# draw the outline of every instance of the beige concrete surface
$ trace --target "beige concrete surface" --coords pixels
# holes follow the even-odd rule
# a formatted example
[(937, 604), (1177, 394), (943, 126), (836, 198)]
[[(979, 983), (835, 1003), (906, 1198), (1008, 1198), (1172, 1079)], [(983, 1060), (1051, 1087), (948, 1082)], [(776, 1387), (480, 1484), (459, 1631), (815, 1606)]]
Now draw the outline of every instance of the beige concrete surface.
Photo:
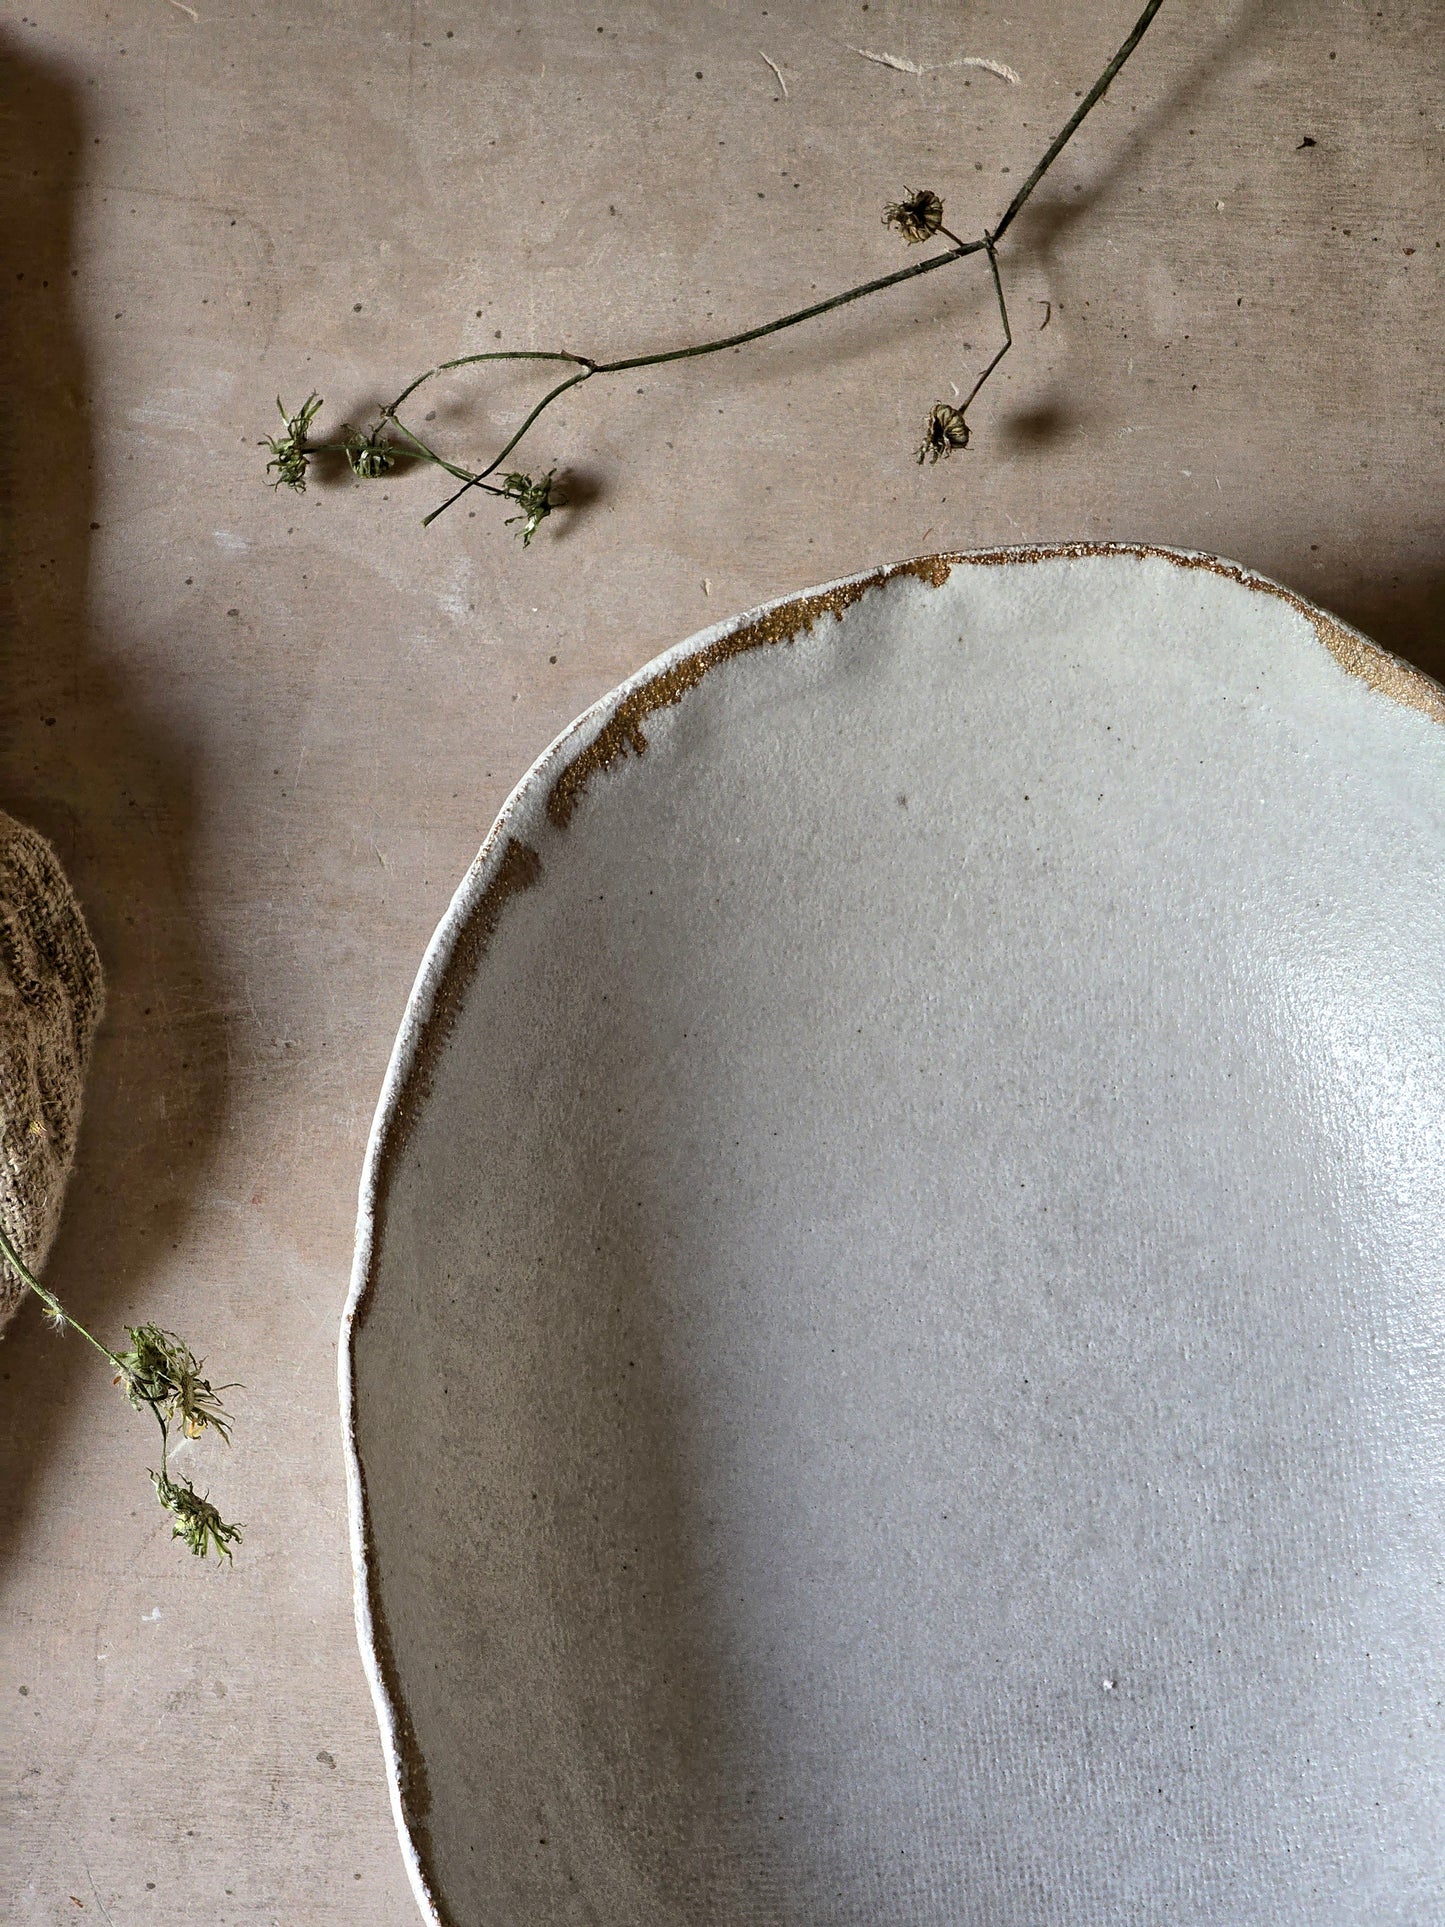
[[(1130, 4), (676, 3), (199, 0), (20, 0), (3, 23), (3, 803), (54, 838), (82, 896), (111, 981), (81, 1153), (50, 1280), (105, 1335), (145, 1317), (183, 1331), (237, 1390), (235, 1449), (190, 1448), (185, 1465), (248, 1530), (233, 1570), (204, 1569), (171, 1543), (146, 1481), (152, 1438), (84, 1349), (25, 1313), (0, 1348), (4, 1483), (0, 1525), (0, 1908), (16, 1923), (393, 1923), (412, 1918), (353, 1632), (333, 1364), (363, 1143), (389, 1048), (422, 947), (506, 791), (560, 724), (663, 646), (759, 599), (922, 550), (1042, 538), (1132, 538), (1215, 550), (1276, 576), (1439, 673), (1445, 576), (1441, 441), (1442, 30), (1434, 0), (1169, 0), (1134, 63), (1009, 238), (1004, 257), (1019, 346), (977, 407), (972, 448), (933, 469), (911, 459), (928, 405), (967, 384), (995, 339), (985, 275), (976, 260), (734, 356), (592, 384), (529, 439), (530, 464), (567, 471), (573, 502), (524, 553), (488, 505), (418, 528), (440, 493), (422, 473), (273, 496), (257, 448), (276, 406), (319, 389), (333, 423), (386, 395), (433, 360), (496, 344), (624, 353), (750, 322), (900, 263), (878, 211), (905, 186), (935, 185), (964, 233), (994, 217), (1132, 19)], [(433, 433), (464, 453), (495, 447), (528, 384), (496, 375), (438, 390)], [(937, 63), (974, 53), (1009, 63), (1021, 84), (957, 67), (911, 76), (849, 48)]]

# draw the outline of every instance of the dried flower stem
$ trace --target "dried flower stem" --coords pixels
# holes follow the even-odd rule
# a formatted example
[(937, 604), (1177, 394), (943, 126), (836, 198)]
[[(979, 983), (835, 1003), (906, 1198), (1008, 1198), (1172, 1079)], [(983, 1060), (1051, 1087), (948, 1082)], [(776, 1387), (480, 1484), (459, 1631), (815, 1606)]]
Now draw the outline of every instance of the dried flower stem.
[(224, 1522), (206, 1494), (197, 1494), (189, 1480), (170, 1478), (168, 1460), (171, 1424), (178, 1423), (187, 1437), (196, 1438), (209, 1428), (229, 1444), (229, 1417), (220, 1403), (220, 1395), (233, 1387), (214, 1388), (201, 1376), (202, 1364), (184, 1342), (152, 1325), (127, 1329), (133, 1349), (120, 1355), (110, 1349), (64, 1308), (56, 1296), (34, 1275), (1, 1225), (0, 1258), (40, 1300), (52, 1326), (73, 1329), (109, 1361), (133, 1406), (151, 1410), (161, 1434), (160, 1470), (150, 1473), (160, 1503), (172, 1516), (172, 1538), (180, 1538), (199, 1557), (211, 1550), (230, 1561), (232, 1543), (241, 1540), (242, 1527)]
[(988, 236), (985, 241), (990, 269), (997, 299), (1005, 341), (979, 376), (963, 403), (960, 412), (965, 413), (992, 373), (1012, 347), (1013, 341), (998, 265), (994, 236)]
[[(490, 480), (538, 420), (564, 393), (597, 376), (632, 371), (710, 355), (740, 347), (817, 318), (840, 307), (950, 265), (980, 251), (987, 255), (1005, 339), (960, 406), (937, 403), (931, 414), (919, 458), (944, 456), (968, 443), (966, 411), (1013, 344), (997, 257), (997, 245), (1084, 120), (1099, 102), (1144, 35), (1164, 0), (1148, 0), (1134, 27), (1010, 202), (997, 224), (977, 239), (963, 240), (942, 225), (942, 202), (932, 190), (921, 189), (885, 210), (885, 220), (914, 242), (942, 234), (951, 244), (945, 251), (754, 327), (708, 341), (664, 351), (606, 361), (570, 351), (500, 350), (458, 357), (423, 372), (378, 412), (380, 419), (365, 437), (347, 428), (337, 441), (310, 441), (308, 428), (321, 403), (312, 395), (295, 416), (281, 409), (287, 433), (268, 442), (278, 483), (304, 490), (307, 457), (324, 451), (345, 452), (355, 474), (365, 479), (386, 472), (398, 457), (431, 462), (461, 485), (422, 520), (426, 527), (473, 488), (521, 505), (522, 539), (526, 544), (554, 506), (551, 474), (539, 479), (515, 472)], [(443, 458), (399, 418), (399, 409), (419, 388), (439, 374), (486, 363), (531, 360), (568, 363), (573, 371), (543, 394), (496, 456), (475, 472)], [(388, 425), (402, 439), (394, 444), (382, 438)]]

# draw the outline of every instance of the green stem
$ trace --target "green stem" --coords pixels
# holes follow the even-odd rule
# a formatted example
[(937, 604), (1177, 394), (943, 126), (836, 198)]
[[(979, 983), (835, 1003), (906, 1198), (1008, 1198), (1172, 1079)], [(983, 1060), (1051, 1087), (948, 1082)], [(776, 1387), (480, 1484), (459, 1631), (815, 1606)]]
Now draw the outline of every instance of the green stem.
[(625, 371), (708, 355), (749, 343), (811, 319), (871, 294), (936, 270), (985, 247), (984, 240), (958, 243), (946, 252), (872, 280), (765, 324), (695, 346), (595, 364), (591, 371), (599, 374)]
[(429, 460), (457, 479), (470, 478), (470, 471), (449, 462), (434, 451), (413, 431), (402, 424), (392, 408), (381, 411), (425, 459)]
[(564, 360), (592, 366), (588, 358), (563, 351), (512, 350), (508, 351), (491, 351), (465, 356), (441, 363), (415, 378), (390, 405), (379, 412), (385, 415), (392, 415), (408, 397), (427, 381), (441, 372), (485, 362), (521, 359)]
[(1164, 0), (1149, 0), (1130, 33), (1017, 193), (993, 231), (995, 243), (1004, 234), (1083, 121), (1103, 96), (1148, 29)]
[[(28, 1267), (2, 1225), (0, 1225), (0, 1256), (16, 1273), (30, 1290), (38, 1296), (53, 1316), (77, 1332), (110, 1362), (133, 1388), (135, 1383), (124, 1361), (108, 1348), (62, 1305), (58, 1299), (38, 1279)], [(166, 1475), (168, 1447), (168, 1426), (157, 1402), (142, 1391), (140, 1395), (155, 1417), (161, 1432), (162, 1446), (162, 1476)]]
[[(580, 372), (554, 387), (533, 409), (500, 452), (485, 469), (466, 478), (462, 487), (423, 519), (422, 526), (426, 527), (472, 487), (487, 487), (485, 478), (495, 472), (543, 411), (562, 393), (584, 381), (600, 370), (590, 365)], [(501, 493), (496, 490), (487, 490), (493, 493)]]
[(60, 1301), (41, 1283), (28, 1267), (5, 1230), (0, 1225), (0, 1257), (8, 1264), (27, 1287), (40, 1298), (52, 1315), (75, 1330), (120, 1371), (128, 1377), (123, 1361), (107, 1347), (61, 1305)]
[(1005, 337), (1003, 344), (978, 377), (965, 400), (960, 405), (960, 412), (966, 416), (967, 410), (985, 383), (1012, 346), (1013, 342), (999, 270), (993, 236), (986, 236), (986, 243), (989, 262)]

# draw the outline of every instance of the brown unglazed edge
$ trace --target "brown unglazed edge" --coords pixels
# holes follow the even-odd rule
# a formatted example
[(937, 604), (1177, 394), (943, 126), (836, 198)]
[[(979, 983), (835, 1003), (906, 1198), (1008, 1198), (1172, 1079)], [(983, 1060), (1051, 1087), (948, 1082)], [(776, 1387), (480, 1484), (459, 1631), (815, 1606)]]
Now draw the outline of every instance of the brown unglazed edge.
[(458, 1927), (435, 1877), (429, 1821), (431, 1796), (426, 1767), (399, 1681), (393, 1641), (380, 1595), (364, 1473), (356, 1440), (354, 1390), (355, 1340), (370, 1311), (392, 1174), (402, 1155), (469, 987), (511, 900), (533, 888), (542, 876), (542, 856), (508, 827), (543, 784), (546, 815), (555, 831), (565, 830), (592, 780), (627, 756), (646, 753), (646, 718), (679, 702), (716, 667), (759, 648), (792, 641), (830, 613), (838, 622), (862, 596), (901, 575), (941, 588), (955, 568), (1108, 557), (1163, 560), (1183, 569), (1199, 569), (1278, 599), (1301, 616), (1340, 666), (1374, 690), (1445, 724), (1445, 688), (1295, 592), (1240, 565), (1209, 555), (1146, 544), (1082, 542), (946, 553), (912, 559), (785, 598), (674, 647), (596, 703), (554, 741), (514, 788), (432, 939), (409, 998), (376, 1112), (363, 1171), (354, 1265), (341, 1334), (339, 1384), (348, 1485), (358, 1638), (381, 1728), (394, 1814), (412, 1884), (423, 1915), (437, 1927)]

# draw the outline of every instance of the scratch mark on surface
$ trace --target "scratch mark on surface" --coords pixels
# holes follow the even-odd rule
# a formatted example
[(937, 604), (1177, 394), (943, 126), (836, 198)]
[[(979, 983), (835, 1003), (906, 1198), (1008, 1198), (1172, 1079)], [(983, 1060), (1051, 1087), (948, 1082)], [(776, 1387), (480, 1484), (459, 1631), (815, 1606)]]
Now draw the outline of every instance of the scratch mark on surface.
[(864, 59), (898, 71), (921, 77), (928, 71), (925, 67), (903, 57), (856, 47), (850, 44), (848, 49)]
[(195, 23), (199, 24), (200, 17), (197, 11), (184, 0), (169, 0), (169, 4), (185, 14)]
[(1052, 310), (1052, 304), (1050, 300), (1044, 299), (1043, 304), (1046, 310), (1045, 316), (1040, 324), (1039, 331), (1041, 332), (1050, 325)]
[(1021, 76), (1010, 66), (987, 57), (969, 56), (942, 64), (949, 68), (962, 66), (975, 68), (990, 73), (1012, 85), (1020, 84)]
[(779, 65), (759, 49), (759, 56), (772, 71), (776, 77), (783, 99), (789, 98), (789, 91), (784, 77)]
[(113, 1927), (112, 1919), (100, 1896), (89, 1867), (83, 1859), (82, 1864), (97, 1905), (105, 1921), (109, 1923), (109, 1927)]
[(949, 61), (923, 64), (898, 55), (861, 48), (848, 43), (848, 50), (869, 61), (917, 77), (923, 77), (932, 72), (963, 67), (969, 67), (988, 72), (1010, 84), (1019, 84), (1021, 77), (1014, 69), (1004, 63), (983, 56), (963, 56)]

